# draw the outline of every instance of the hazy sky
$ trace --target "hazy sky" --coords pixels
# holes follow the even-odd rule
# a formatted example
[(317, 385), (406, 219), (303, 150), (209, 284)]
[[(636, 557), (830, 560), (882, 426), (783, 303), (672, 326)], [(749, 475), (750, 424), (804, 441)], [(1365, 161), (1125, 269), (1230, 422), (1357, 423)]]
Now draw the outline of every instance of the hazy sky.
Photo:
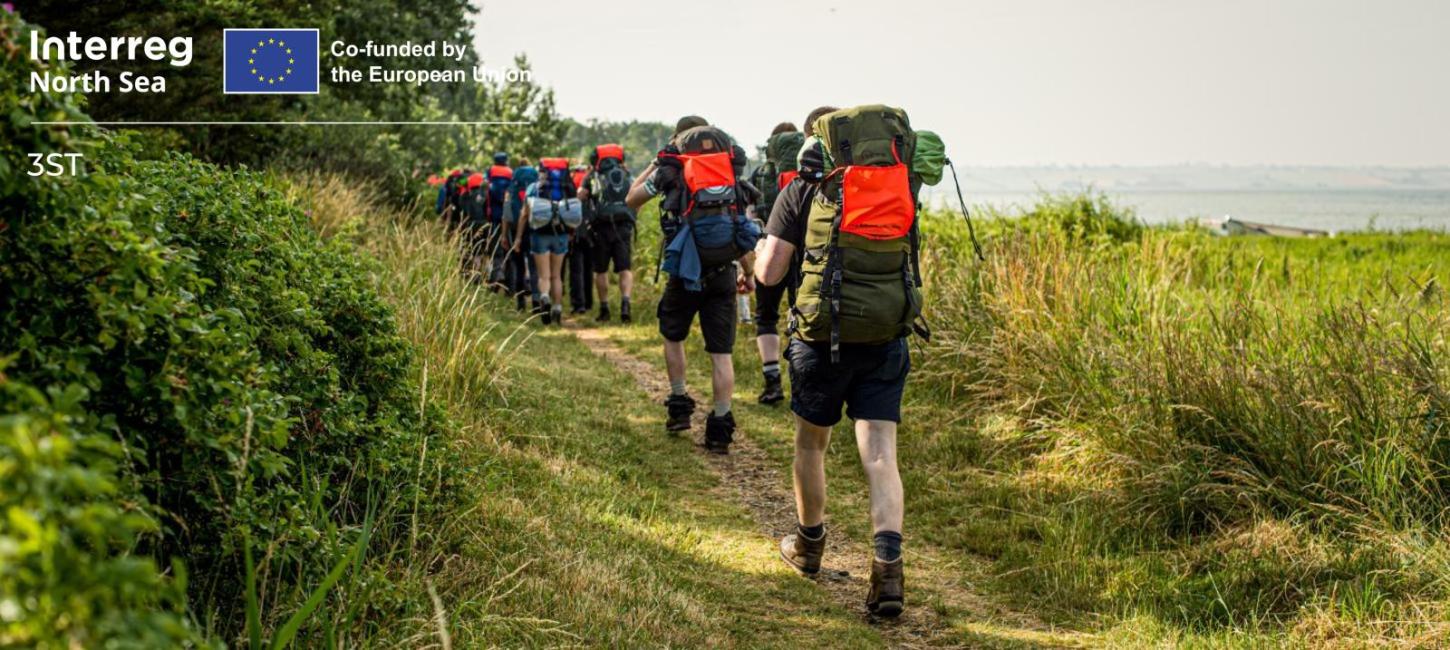
[(1444, 165), (1450, 156), (1450, 0), (829, 0), (817, 3), (772, 0), (484, 1), (475, 43), (487, 65), (504, 65), (515, 52), (526, 52), (534, 64), (536, 79), (555, 88), (561, 112), (577, 118), (673, 120), (686, 113), (700, 113), (746, 144), (758, 144), (781, 119), (799, 122), (814, 105), (888, 103), (907, 108), (914, 126), (941, 132), (955, 160), (974, 165), (1058, 163), (1119, 164), (1219, 163)]

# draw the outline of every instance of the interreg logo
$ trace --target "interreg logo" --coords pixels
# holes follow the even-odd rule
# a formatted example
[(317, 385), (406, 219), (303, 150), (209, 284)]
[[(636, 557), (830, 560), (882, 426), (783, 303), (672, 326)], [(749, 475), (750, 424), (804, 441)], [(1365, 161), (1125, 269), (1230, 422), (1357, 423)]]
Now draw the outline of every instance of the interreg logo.
[(319, 92), (320, 63), (319, 48), (319, 31), (315, 29), (225, 29), (224, 34), (224, 94), (315, 94)]

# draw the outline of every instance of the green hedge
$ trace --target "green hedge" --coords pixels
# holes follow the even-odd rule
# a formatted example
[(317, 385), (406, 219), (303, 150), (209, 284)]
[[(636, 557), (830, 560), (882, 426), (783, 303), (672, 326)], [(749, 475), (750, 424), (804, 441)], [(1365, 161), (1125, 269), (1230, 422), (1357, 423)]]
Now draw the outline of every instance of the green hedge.
[[(131, 137), (32, 125), (35, 119), (83, 118), (72, 97), (26, 95), (31, 60), (9, 56), (0, 75), (0, 188), (5, 196), (0, 212), (0, 645), (98, 645), (108, 641), (154, 646), (203, 641), (199, 629), (224, 642), (276, 625), (358, 541), (370, 516), (373, 550), (394, 546), (418, 509), (435, 508), (453, 477), (418, 477), (419, 450), (428, 439), (431, 454), (442, 453), (441, 415), (421, 406), (409, 348), (368, 280), (368, 265), (345, 242), (320, 239), (273, 181), (256, 172), (225, 170), (175, 154), (158, 161), (138, 159)], [(90, 171), (80, 178), (35, 179), (14, 166), (29, 152), (83, 151)], [(246, 548), (256, 559), (261, 613), (245, 626)], [(5, 46), (24, 46), (27, 27), (10, 14), (1, 16)]]

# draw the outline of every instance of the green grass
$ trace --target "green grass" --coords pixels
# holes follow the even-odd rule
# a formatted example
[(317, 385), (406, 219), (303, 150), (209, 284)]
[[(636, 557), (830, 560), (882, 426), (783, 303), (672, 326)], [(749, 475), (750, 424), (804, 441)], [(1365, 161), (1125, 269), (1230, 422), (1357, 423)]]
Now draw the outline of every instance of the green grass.
[[(1443, 639), (1447, 547), (1441, 538), (1442, 422), (1426, 414), (1444, 406), (1445, 309), (1440, 287), (1450, 240), (1437, 233), (1349, 235), (1331, 240), (1217, 239), (1192, 230), (1122, 227), (1110, 206), (1058, 199), (1025, 220), (986, 221), (987, 264), (970, 262), (963, 226), (947, 217), (928, 217), (927, 286), (934, 340), (913, 342), (914, 365), (900, 444), (908, 500), (907, 549), (916, 566), (945, 572), (957, 586), (1059, 626), (1092, 632), (1088, 642), (1109, 647), (1280, 647), (1286, 645), (1439, 644)], [(771, 545), (689, 446), (660, 433), (663, 411), (621, 373), (564, 332), (521, 323), (498, 299), (475, 292), (457, 274), (450, 250), (431, 225), (397, 214), (371, 223), (320, 225), (359, 239), (382, 263), (378, 282), (426, 364), (425, 398), (445, 406), (472, 474), (469, 509), (419, 524), (418, 552), (390, 570), (414, 617), (373, 623), (355, 638), (404, 646), (439, 636), (437, 619), (459, 645), (784, 645), (802, 628), (850, 647), (881, 643), (876, 631), (779, 566)], [(737, 413), (742, 429), (788, 477), (792, 435), (786, 410), (753, 404), (761, 383), (750, 330), (743, 328), (737, 346)], [(869, 549), (865, 486), (849, 432), (828, 454), (832, 529)], [(662, 367), (652, 307), (659, 291), (647, 272), (657, 251), (652, 214), (641, 227), (636, 324), (606, 329), (621, 348)], [(967, 645), (1031, 645), (1058, 641), (931, 596), (925, 598)], [(708, 394), (708, 365), (697, 334), (689, 340), (691, 388), (698, 398)]]
[[(1189, 647), (1443, 643), (1447, 575), (1442, 527), (1446, 502), (1447, 312), (1442, 289), (1450, 242), (1446, 233), (1366, 233), (1321, 240), (1215, 237), (1192, 229), (1134, 227), (1111, 206), (1093, 198), (1050, 198), (1026, 219), (987, 219), (987, 264), (972, 262), (963, 223), (945, 215), (928, 216), (926, 262), (928, 312), (936, 337), (913, 345), (914, 364), (900, 446), (908, 502), (907, 536), (943, 549), (990, 562), (987, 571), (965, 571), (963, 579), (1055, 623), (1098, 630), (1104, 645), (1168, 644)], [(786, 468), (792, 439), (786, 417), (752, 404), (760, 381), (750, 332), (742, 328), (736, 351), (741, 427)], [(865, 489), (850, 438), (838, 435), (829, 455), (831, 523), (854, 538), (866, 541)], [(634, 328), (616, 330), (615, 338), (640, 357), (661, 363), (653, 319), (648, 313)], [(707, 393), (707, 364), (696, 335), (691, 342), (691, 385)], [(641, 255), (654, 257), (653, 215), (642, 217)], [(649, 305), (657, 293), (646, 280), (639, 303)]]
[(794, 647), (805, 633), (847, 647), (879, 647), (878, 632), (785, 567), (744, 507), (736, 503), (688, 442), (662, 434), (663, 410), (638, 389), (633, 379), (597, 357), (567, 332), (521, 323), (503, 299), (478, 290), (458, 274), (452, 246), (431, 223), (420, 223), (407, 213), (389, 214), (336, 179), (302, 179), (299, 196), (311, 196), (314, 219), (323, 231), (354, 238), (380, 262), (376, 284), (395, 308), (400, 331), (415, 342), (424, 366), (420, 399), (442, 405), (455, 425), (450, 440), (469, 470), (465, 509), (419, 523), (416, 550), (395, 557), (387, 572), (394, 591), (370, 590), (365, 583), (342, 586), (337, 602), (387, 602), (411, 615), (366, 621), (341, 640), (349, 643), (410, 646), (440, 641), (440, 623), (454, 646)]

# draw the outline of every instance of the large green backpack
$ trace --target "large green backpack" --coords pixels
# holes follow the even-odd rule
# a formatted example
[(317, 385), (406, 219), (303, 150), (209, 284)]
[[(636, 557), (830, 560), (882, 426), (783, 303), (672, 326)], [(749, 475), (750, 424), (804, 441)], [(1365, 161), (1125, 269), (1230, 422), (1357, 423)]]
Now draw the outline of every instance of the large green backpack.
[(765, 159), (752, 175), (751, 182), (759, 190), (760, 198), (755, 207), (756, 217), (762, 221), (767, 219), (777, 197), (787, 184), (795, 178), (798, 166), (797, 155), (805, 140), (804, 134), (798, 131), (789, 131), (770, 136), (765, 147)]
[(926, 337), (929, 333), (919, 321), (922, 303), (917, 258), (916, 196), (921, 181), (911, 168), (917, 141), (904, 110), (880, 105), (868, 105), (837, 111), (820, 117), (812, 126), (834, 166), (812, 193), (803, 244), (798, 254), (799, 280), (790, 284), (791, 334), (811, 343), (829, 343), (833, 362), (838, 360), (841, 343), (885, 343), (915, 331)]

